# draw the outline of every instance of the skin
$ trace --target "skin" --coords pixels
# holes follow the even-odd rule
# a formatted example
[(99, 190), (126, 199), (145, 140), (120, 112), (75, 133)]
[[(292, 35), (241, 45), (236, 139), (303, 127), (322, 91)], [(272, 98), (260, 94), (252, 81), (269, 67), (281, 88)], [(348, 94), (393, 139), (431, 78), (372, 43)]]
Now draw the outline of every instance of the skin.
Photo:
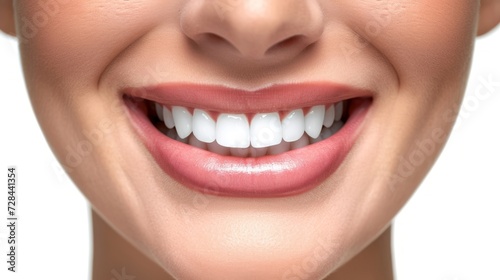
[[(110, 279), (112, 270), (125, 266), (128, 274), (143, 279), (321, 279), (392, 279), (390, 222), (415, 190), (435, 161), (445, 142), (456, 117), (455, 107), (461, 102), (469, 70), (474, 38), (496, 26), (500, 19), (500, 1), (451, 0), (391, 1), (264, 0), (172, 1), (147, 0), (113, 1), (52, 1), (54, 10), (42, 8), (44, 1), (0, 1), (0, 26), (4, 32), (18, 35), (26, 83), (37, 118), (52, 149), (73, 180), (92, 204), (94, 239), (93, 279)], [(329, 80), (375, 91), (372, 106), (363, 124), (359, 139), (339, 169), (316, 188), (300, 195), (269, 199), (250, 199), (207, 196), (180, 185), (160, 169), (140, 140), (127, 115), (119, 88), (127, 86), (144, 86), (168, 82), (186, 82), (223, 85), (251, 90), (271, 84)], [(71, 160), (71, 155), (84, 143), (89, 145), (78, 161)], [(300, 36), (300, 40), (282, 42), (292, 36)]]

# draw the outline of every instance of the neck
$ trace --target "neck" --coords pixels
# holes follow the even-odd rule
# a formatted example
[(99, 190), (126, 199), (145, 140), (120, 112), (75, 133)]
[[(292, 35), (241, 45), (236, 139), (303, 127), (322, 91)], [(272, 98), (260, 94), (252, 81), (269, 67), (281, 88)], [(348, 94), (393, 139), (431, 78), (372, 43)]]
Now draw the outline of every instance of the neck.
[[(92, 279), (97, 280), (103, 279), (108, 280), (135, 279), (162, 280), (173, 279), (159, 266), (139, 251), (106, 223), (99, 215), (92, 211), (93, 231), (93, 275)], [(391, 226), (385, 232), (360, 253), (334, 273), (324, 280), (356, 279), (371, 280), (393, 280), (391, 246)]]

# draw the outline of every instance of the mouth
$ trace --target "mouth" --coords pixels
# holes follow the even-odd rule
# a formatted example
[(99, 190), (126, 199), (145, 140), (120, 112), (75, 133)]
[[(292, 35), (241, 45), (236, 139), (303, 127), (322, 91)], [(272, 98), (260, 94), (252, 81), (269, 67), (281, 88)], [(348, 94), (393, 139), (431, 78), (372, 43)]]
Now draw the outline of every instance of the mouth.
[(345, 86), (326, 83), (278, 85), (255, 91), (244, 91), (226, 87), (185, 84), (167, 84), (144, 88), (128, 88), (123, 90), (123, 97), (133, 124), (143, 142), (157, 163), (168, 175), (184, 185), (202, 193), (225, 196), (254, 197), (275, 197), (299, 194), (317, 186), (337, 170), (356, 140), (363, 120), (372, 102), (373, 95), (370, 91), (355, 89)]

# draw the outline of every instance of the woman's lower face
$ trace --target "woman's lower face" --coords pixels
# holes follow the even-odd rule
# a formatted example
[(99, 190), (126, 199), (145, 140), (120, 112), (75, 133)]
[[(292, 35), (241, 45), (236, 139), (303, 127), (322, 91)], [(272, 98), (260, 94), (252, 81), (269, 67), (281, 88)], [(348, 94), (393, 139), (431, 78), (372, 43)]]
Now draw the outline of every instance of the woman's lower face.
[(319, 1), (262, 0), (174, 1), (19, 1), (15, 2), (17, 30), (28, 90), (40, 124), (58, 159), (98, 213), (121, 234), (170, 274), (181, 279), (234, 278), (249, 272), (256, 280), (293, 277), (297, 267), (310, 278), (321, 278), (334, 271), (365, 247), (390, 225), (392, 218), (412, 194), (432, 165), (449, 135), (465, 86), (473, 43), (479, 3), (475, 1)]

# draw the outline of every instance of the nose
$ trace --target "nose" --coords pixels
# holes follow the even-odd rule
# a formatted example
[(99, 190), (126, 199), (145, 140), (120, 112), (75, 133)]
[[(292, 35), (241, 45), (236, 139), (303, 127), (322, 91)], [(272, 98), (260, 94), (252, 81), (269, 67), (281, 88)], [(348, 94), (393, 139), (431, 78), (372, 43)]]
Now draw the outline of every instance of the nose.
[(186, 4), (181, 12), (180, 22), (181, 28), (185, 35), (194, 41), (199, 48), (225, 59), (231, 59), (234, 55), (250, 60), (256, 60), (276, 58), (286, 59), (295, 56), (320, 38), (324, 27), (322, 11), (316, 0), (191, 0)]

